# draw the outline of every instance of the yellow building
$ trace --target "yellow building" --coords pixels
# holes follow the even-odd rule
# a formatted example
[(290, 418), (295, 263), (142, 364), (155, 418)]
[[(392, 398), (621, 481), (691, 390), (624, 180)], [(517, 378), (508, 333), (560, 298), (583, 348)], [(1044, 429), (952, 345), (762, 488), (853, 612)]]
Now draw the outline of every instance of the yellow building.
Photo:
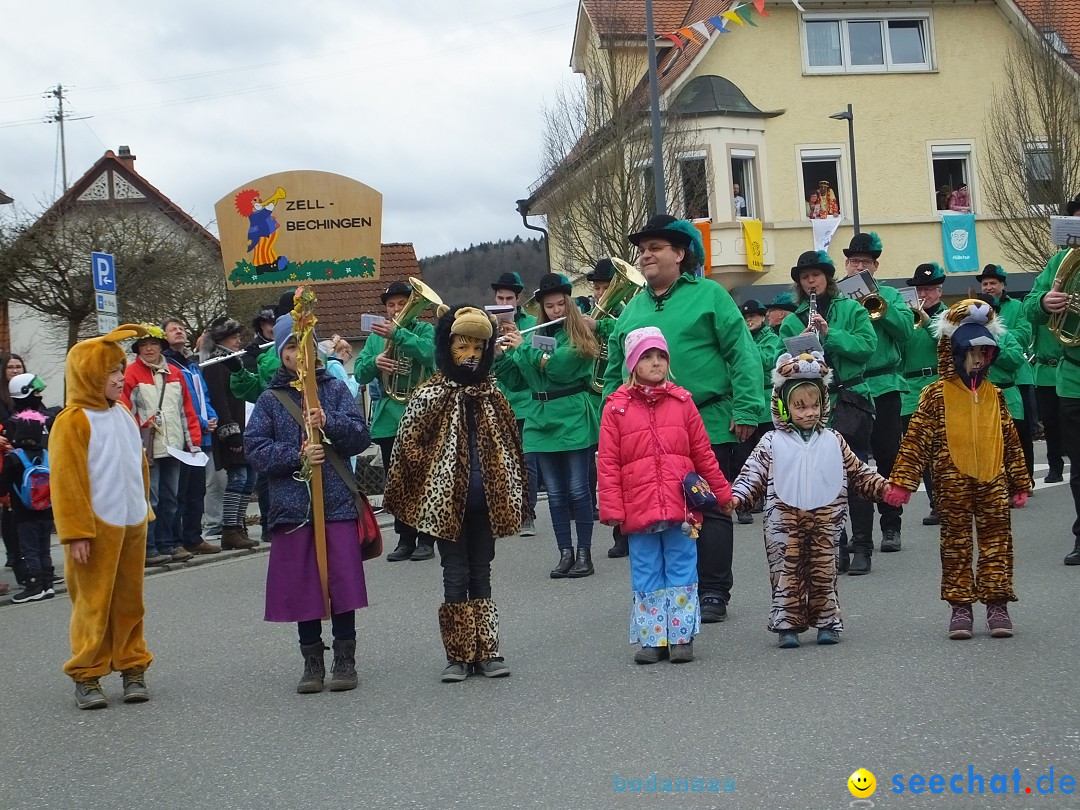
[[(920, 262), (943, 261), (941, 210), (949, 208), (949, 192), (967, 183), (976, 223), (979, 263), (1009, 264), (988, 224), (992, 218), (983, 202), (983, 165), (987, 154), (986, 116), (993, 90), (1010, 66), (1004, 56), (1030, 22), (1013, 0), (929, 0), (899, 3), (884, 0), (801, 0), (802, 12), (790, 0), (768, 0), (765, 18), (750, 10), (756, 27), (728, 21), (728, 32), (690, 42), (676, 55), (670, 40), (660, 49), (661, 107), (680, 110), (691, 121), (677, 158), (665, 161), (670, 183), (669, 214), (707, 219), (711, 230), (711, 273), (729, 289), (739, 288), (740, 298), (767, 298), (790, 282), (789, 270), (800, 253), (814, 248), (809, 202), (820, 181), (829, 181), (842, 218), (829, 250), (839, 265), (853, 232), (853, 194), (847, 121), (829, 118), (852, 104), (861, 231), (877, 231), (884, 244), (879, 279), (906, 279)], [(587, 72), (592, 49), (616, 48), (637, 53), (643, 75), (647, 61), (643, 4), (603, 0), (580, 0), (571, 64), (591, 88), (601, 83)], [(657, 35), (712, 18), (738, 4), (729, 0), (655, 1)], [(765, 272), (748, 271), (733, 185), (739, 186), (747, 217), (763, 221)], [(533, 213), (543, 213), (559, 182), (557, 171), (535, 185), (527, 204)], [(565, 272), (559, 229), (573, 224), (549, 220), (553, 269)], [(950, 276), (947, 292), (962, 292), (973, 282), (965, 275)], [(1038, 144), (1032, 144), (1030, 160), (1039, 166)], [(1014, 286), (1028, 289), (1021, 275)]]

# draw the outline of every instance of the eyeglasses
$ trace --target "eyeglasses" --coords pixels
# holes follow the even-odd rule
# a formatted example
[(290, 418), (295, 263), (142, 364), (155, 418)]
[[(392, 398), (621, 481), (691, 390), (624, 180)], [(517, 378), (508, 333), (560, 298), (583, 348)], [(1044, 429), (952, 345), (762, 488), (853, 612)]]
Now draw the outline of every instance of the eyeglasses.
[(660, 252), (666, 248), (673, 248), (672, 244), (664, 242), (658, 243), (644, 244), (638, 245), (639, 251), (641, 254), (647, 253), (654, 254)]
[(846, 258), (846, 264), (850, 266), (863, 267), (869, 267), (873, 265), (875, 260), (868, 258)]

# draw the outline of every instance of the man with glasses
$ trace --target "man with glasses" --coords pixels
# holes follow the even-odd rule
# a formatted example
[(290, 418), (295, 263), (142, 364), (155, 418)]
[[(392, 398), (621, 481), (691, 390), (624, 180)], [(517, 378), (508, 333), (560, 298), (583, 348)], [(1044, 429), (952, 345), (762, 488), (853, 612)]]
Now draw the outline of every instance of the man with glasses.
[[(645, 290), (628, 302), (615, 325), (608, 344), (608, 363), (605, 379), (605, 396), (614, 392), (624, 378), (624, 339), (629, 332), (647, 325), (660, 328), (669, 345), (671, 376), (691, 393), (700, 412), (721, 469), (729, 479), (734, 479), (732, 457), (737, 444), (751, 436), (758, 424), (763, 399), (763, 370), (759, 353), (737, 305), (720, 284), (695, 274), (704, 261), (704, 249), (700, 232), (690, 222), (657, 214), (638, 232), (627, 237), (640, 251), (638, 265), (647, 282)], [(699, 597), (702, 623), (724, 621), (733, 581), (732, 568), (733, 519), (717, 510), (705, 510), (698, 543)]]
[[(884, 311), (877, 317), (871, 312), (871, 321), (877, 337), (877, 349), (867, 365), (863, 375), (869, 387), (875, 410), (870, 446), (879, 474), (887, 478), (891, 472), (902, 438), (901, 399), (907, 387), (903, 377), (903, 351), (914, 332), (914, 321), (911, 310), (898, 290), (882, 283), (877, 290)], [(844, 253), (846, 274), (850, 277), (866, 270), (874, 277), (879, 267), (882, 245), (877, 233), (856, 233)], [(893, 507), (881, 501), (878, 506), (882, 536), (881, 552), (897, 552), (901, 550), (901, 525), (902, 507)], [(856, 519), (867, 521), (863, 529), (872, 543), (873, 505), (867, 502), (856, 508), (853, 503), (851, 514), (853, 535), (860, 533), (855, 524)], [(867, 514), (860, 514), (864, 507)]]

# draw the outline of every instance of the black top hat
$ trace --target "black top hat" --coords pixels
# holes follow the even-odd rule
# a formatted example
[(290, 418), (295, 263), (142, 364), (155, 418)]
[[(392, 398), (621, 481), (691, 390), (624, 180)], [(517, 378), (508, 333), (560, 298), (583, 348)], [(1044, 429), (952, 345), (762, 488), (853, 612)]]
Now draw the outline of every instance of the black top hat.
[(975, 279), (980, 281), (986, 278), (994, 278), (1000, 280), (1003, 284), (1007, 283), (1007, 272), (999, 265), (991, 264), (987, 264)]
[(821, 270), (830, 281), (835, 276), (835, 266), (826, 252), (822, 251), (806, 251), (799, 256), (796, 266), (791, 268), (791, 277), (797, 284), (801, 272), (805, 270)]
[(404, 282), (400, 281), (393, 281), (379, 297), (384, 306), (389, 298), (395, 296), (409, 296), (412, 292), (412, 288)]
[(590, 282), (607, 282), (612, 280), (616, 274), (615, 267), (611, 259), (606, 257), (597, 261), (592, 271), (586, 274), (585, 279)]
[(495, 282), (490, 285), (493, 290), (506, 289), (513, 291), (516, 294), (520, 294), (524, 288), (522, 280), (520, 276), (517, 272), (503, 272)]
[(912, 278), (907, 280), (907, 285), (915, 287), (925, 287), (941, 285), (945, 282), (945, 274), (943, 269), (936, 263), (922, 263), (915, 270)]
[(658, 214), (649, 219), (641, 231), (629, 234), (627, 239), (637, 247), (642, 239), (653, 237), (662, 238), (677, 246), (687, 248), (691, 246), (691, 237), (686, 233), (680, 230), (672, 229), (669, 226), (678, 220), (674, 217), (664, 214)]
[(221, 316), (212, 321), (207, 329), (210, 337), (215, 343), (219, 343), (226, 338), (232, 335), (240, 334), (244, 327), (238, 321), (231, 319), (226, 316)]
[(758, 299), (749, 299), (740, 306), (740, 310), (743, 316), (753, 314), (765, 316), (766, 310), (763, 304)]
[(563, 274), (549, 273), (541, 278), (538, 289), (534, 292), (534, 298), (538, 301), (548, 294), (560, 292), (570, 296), (572, 293), (572, 286), (567, 278)]
[(848, 248), (843, 250), (844, 255), (849, 258), (853, 255), (869, 255), (872, 259), (877, 260), (880, 256), (882, 252), (882, 245), (880, 240), (876, 233), (858, 233), (854, 235), (849, 244)]
[(267, 304), (262, 307), (254, 317), (252, 323), (252, 327), (255, 331), (259, 331), (263, 323), (274, 324), (277, 316), (275, 312), (276, 305), (272, 304)]

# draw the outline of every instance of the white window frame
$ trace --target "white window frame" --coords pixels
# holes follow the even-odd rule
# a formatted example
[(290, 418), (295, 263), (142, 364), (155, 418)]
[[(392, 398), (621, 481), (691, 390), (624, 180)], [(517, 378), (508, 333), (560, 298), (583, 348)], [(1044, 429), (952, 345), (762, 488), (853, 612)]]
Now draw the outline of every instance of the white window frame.
[(840, 147), (799, 147), (796, 153), (799, 196), (799, 208), (801, 212), (801, 219), (808, 222), (812, 221), (807, 210), (808, 201), (802, 185), (803, 175), (803, 169), (806, 163), (833, 163), (836, 168), (836, 184), (835, 189), (839, 199), (847, 202), (839, 202), (841, 222), (850, 218), (850, 196), (847, 190), (843, 173), (843, 166), (844, 150)]
[(946, 209), (937, 209), (937, 187), (935, 183), (934, 163), (936, 159), (943, 159), (964, 160), (966, 167), (965, 172), (972, 212), (977, 212), (975, 178), (975, 170), (973, 161), (975, 149), (973, 141), (951, 141), (947, 142), (932, 142), (928, 144), (930, 197), (931, 208), (935, 215), (950, 211)]
[[(735, 220), (744, 219), (762, 219), (759, 203), (758, 185), (759, 175), (758, 163), (759, 157), (756, 150), (741, 148), (730, 148), (728, 154), (728, 161), (729, 165), (736, 160), (745, 161), (748, 165), (748, 170), (744, 171), (744, 178), (741, 184), (742, 195), (746, 201), (747, 211), (746, 217), (740, 217), (735, 214), (732, 201), (732, 213)], [(745, 178), (745, 174), (749, 174), (749, 178)], [(734, 183), (734, 175), (731, 182)]]
[[(862, 13), (852, 12), (828, 12), (808, 13), (800, 15), (800, 30), (803, 55), (803, 69), (805, 74), (886, 73), (930, 72), (935, 70), (934, 36), (931, 12), (912, 10), (906, 11)], [(922, 23), (925, 36), (925, 61), (921, 63), (893, 63), (887, 23), (891, 21), (917, 21)], [(850, 60), (851, 50), (848, 32), (848, 24), (854, 22), (879, 22), (882, 26), (882, 38), (884, 65), (853, 65)], [(840, 28), (841, 65), (811, 66), (807, 30), (807, 22), (837, 22)]]
[[(1025, 163), (1025, 191), (1027, 192), (1028, 188), (1027, 167), (1027, 160), (1030, 153), (1039, 152), (1045, 152), (1049, 153), (1050, 149), (1049, 141), (1040, 139), (1023, 142), (1021, 148)], [(1052, 214), (1057, 213), (1054, 201), (1042, 202), (1035, 202), (1028, 198), (1025, 201), (1030, 211), (1034, 214)], [(1025, 198), (1030, 196), (1025, 192)]]
[(706, 212), (704, 216), (695, 219), (708, 219), (712, 221), (714, 217), (713, 211), (714, 207), (711, 190), (713, 185), (711, 181), (712, 174), (708, 152), (704, 150), (697, 150), (680, 153), (676, 161), (679, 179), (678, 188), (679, 203), (682, 213), (686, 213), (687, 203), (685, 196), (685, 179), (683, 173), (683, 166), (684, 162), (699, 160), (703, 162), (705, 174), (705, 194)]

